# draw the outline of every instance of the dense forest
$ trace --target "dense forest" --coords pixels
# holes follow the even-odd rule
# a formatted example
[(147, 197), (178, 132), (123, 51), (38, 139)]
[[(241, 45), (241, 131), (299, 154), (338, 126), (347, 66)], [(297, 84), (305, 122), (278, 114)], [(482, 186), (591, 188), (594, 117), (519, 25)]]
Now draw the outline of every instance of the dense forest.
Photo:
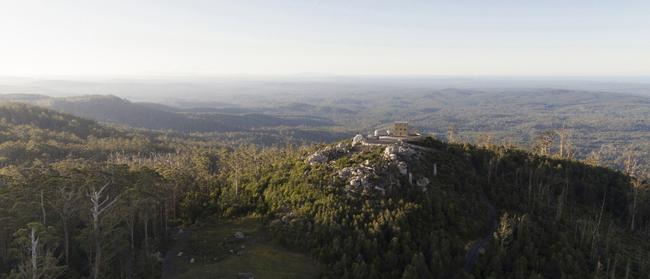
[[(558, 146), (561, 136), (570, 142), (573, 155), (581, 160), (598, 155), (604, 165), (621, 170), (629, 154), (635, 154), (645, 172), (650, 171), (650, 147), (646, 140), (650, 135), (650, 98), (646, 95), (600, 91), (557, 89), (550, 87), (494, 88), (486, 85), (481, 87), (439, 87), (424, 81), (411, 80), (408, 84), (377, 80), (370, 84), (359, 81), (339, 82), (292, 82), (232, 85), (236, 87), (215, 88), (215, 92), (226, 91), (218, 98), (229, 102), (214, 102), (214, 96), (190, 95), (183, 98), (151, 98), (150, 102), (132, 102), (113, 96), (93, 95), (89, 96), (54, 98), (40, 95), (20, 94), (1, 95), (1, 99), (24, 102), (107, 123), (125, 125), (130, 127), (190, 133), (228, 144), (252, 143), (265, 146), (282, 145), (287, 142), (298, 144), (329, 143), (352, 137), (356, 133), (384, 129), (397, 120), (405, 120), (425, 134), (433, 134), (442, 139), (453, 129), (457, 140), (477, 143), (485, 137), (497, 142), (531, 150), (537, 137), (542, 133), (555, 132), (553, 139)], [(129, 93), (127, 85), (120, 92)], [(151, 103), (164, 101), (167, 105)]]
[[(624, 160), (621, 171), (601, 167), (602, 157), (594, 156), (578, 161), (562, 142), (560, 146), (546, 133), (537, 134), (530, 152), (485, 138), (472, 145), (447, 134), (444, 142), (430, 136), (414, 142), (372, 147), (353, 141), (307, 146), (293, 144), (265, 146), (215, 140), (209, 137), (111, 127), (73, 116), (23, 104), (7, 104), (0, 107), (1, 151), (0, 218), (4, 225), (0, 231), (0, 276), (12, 278), (160, 278), (164, 256), (180, 227), (197, 231), (213, 220), (235, 220), (254, 215), (276, 244), (310, 256), (321, 265), (322, 278), (646, 278), (650, 272), (648, 266), (650, 223), (650, 193), (639, 159), (631, 154)], [(204, 239), (205, 258), (225, 247), (221, 239)]]
[(201, 107), (184, 109), (152, 103), (136, 103), (111, 95), (97, 95), (57, 98), (40, 95), (22, 94), (0, 95), (0, 100), (36, 105), (81, 117), (115, 125), (141, 129), (165, 131), (180, 133), (192, 133), (215, 137), (226, 135), (218, 140), (227, 139), (227, 135), (234, 134), (239, 138), (250, 134), (263, 136), (259, 138), (251, 137), (245, 139), (266, 145), (284, 143), (271, 137), (275, 135), (285, 137), (295, 135), (298, 141), (302, 140), (309, 142), (324, 140), (340, 139), (342, 135), (341, 131), (329, 129), (336, 125), (332, 120), (315, 116), (297, 115), (265, 114), (248, 111), (233, 113), (228, 110), (222, 111), (218, 109)]

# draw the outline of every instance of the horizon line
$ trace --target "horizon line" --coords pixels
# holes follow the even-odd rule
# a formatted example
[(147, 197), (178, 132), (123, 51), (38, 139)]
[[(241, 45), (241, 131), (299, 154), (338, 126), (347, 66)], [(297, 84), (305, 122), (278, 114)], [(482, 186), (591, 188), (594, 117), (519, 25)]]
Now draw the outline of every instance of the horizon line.
[(533, 75), (525, 74), (517, 75), (495, 74), (380, 74), (347, 74), (313, 73), (277, 74), (260, 74), (234, 73), (232, 74), (189, 74), (149, 75), (8, 75), (0, 74), (0, 81), (9, 79), (14, 80), (49, 81), (97, 81), (160, 80), (196, 80), (223, 79), (244, 80), (249, 79), (253, 80), (258, 79), (329, 79), (380, 78), (426, 79), (511, 79), (520, 80), (524, 79), (543, 80), (565, 80), (598, 81), (593, 79), (605, 79), (643, 80), (650, 83), (650, 74), (603, 74), (581, 75)]

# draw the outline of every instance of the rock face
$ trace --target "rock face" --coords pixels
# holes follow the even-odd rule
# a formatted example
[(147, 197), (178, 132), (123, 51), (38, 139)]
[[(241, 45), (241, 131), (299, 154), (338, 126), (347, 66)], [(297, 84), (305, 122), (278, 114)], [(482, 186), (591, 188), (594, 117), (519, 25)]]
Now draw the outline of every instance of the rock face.
[(329, 146), (322, 149), (318, 150), (311, 154), (306, 158), (306, 162), (311, 165), (323, 164), (336, 159), (350, 152), (349, 148), (342, 144), (335, 146)]
[(417, 159), (417, 151), (411, 147), (402, 143), (396, 143), (387, 146), (384, 150), (382, 157), (386, 160), (392, 165), (396, 167), (399, 172), (401, 176), (408, 176), (409, 184), (419, 186), (423, 191), (427, 191), (426, 187), (430, 182), (427, 177), (421, 177), (415, 181), (415, 178), (418, 176), (410, 170), (407, 162), (415, 162)]
[(364, 139), (364, 137), (360, 134), (358, 134), (354, 136), (352, 141), (352, 145), (355, 146), (363, 143)]
[(374, 190), (377, 187), (371, 182), (372, 178), (377, 177), (376, 171), (374, 168), (365, 164), (361, 164), (360, 166), (356, 167), (348, 167), (341, 169), (338, 173), (338, 177), (346, 182), (346, 190), (353, 192), (358, 192)]
[[(389, 191), (398, 190), (403, 184), (401, 179), (394, 179), (395, 173), (390, 173), (390, 169), (398, 171), (399, 175), (408, 179), (408, 185), (418, 186), (422, 191), (426, 191), (430, 183), (429, 179), (413, 172), (417, 167), (418, 159), (421, 158), (415, 148), (406, 143), (401, 142), (385, 145), (379, 159), (373, 155), (369, 156), (355, 153), (374, 152), (378, 151), (372, 147), (363, 147), (355, 148), (355, 145), (364, 144), (365, 137), (358, 135), (353, 138), (352, 144), (346, 144), (342, 143), (335, 146), (330, 146), (322, 148), (309, 155), (305, 161), (311, 165), (326, 164), (326, 169), (336, 169), (336, 165), (331, 162), (347, 155), (356, 162), (355, 165), (349, 165), (336, 171), (336, 176), (348, 194), (377, 195), (386, 195)], [(365, 158), (361, 162), (356, 160), (360, 158)], [(281, 223), (286, 223), (283, 218)], [(281, 221), (273, 221), (277, 223)]]
[(397, 159), (397, 146), (395, 145), (388, 145), (384, 150), (383, 155), (384, 159), (387, 159), (392, 161)]
[(327, 162), (327, 156), (326, 156), (322, 153), (318, 151), (314, 153), (307, 157), (306, 161), (311, 165), (320, 164)]
[(407, 158), (415, 154), (415, 152), (412, 148), (405, 146), (397, 144), (387, 145), (383, 153), (383, 158), (391, 161), (395, 161), (399, 159), (400, 158)]

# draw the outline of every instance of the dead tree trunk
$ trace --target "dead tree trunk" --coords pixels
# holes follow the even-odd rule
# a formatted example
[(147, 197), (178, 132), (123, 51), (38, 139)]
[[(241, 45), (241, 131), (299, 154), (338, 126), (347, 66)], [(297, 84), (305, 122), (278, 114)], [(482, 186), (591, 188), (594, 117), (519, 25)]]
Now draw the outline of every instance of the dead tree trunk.
[(92, 275), (94, 279), (99, 278), (102, 257), (101, 240), (101, 221), (106, 211), (107, 210), (114, 205), (118, 198), (116, 197), (111, 200), (110, 196), (104, 197), (103, 192), (110, 183), (107, 183), (98, 190), (93, 187), (92, 192), (88, 194), (91, 204), (91, 211), (93, 226), (93, 233), (95, 250), (95, 254)]
[(31, 248), (30, 250), (31, 254), (32, 276), (33, 279), (38, 279), (38, 250), (37, 252), (39, 239), (35, 236), (35, 229), (33, 226), (31, 229), (30, 239), (31, 241)]

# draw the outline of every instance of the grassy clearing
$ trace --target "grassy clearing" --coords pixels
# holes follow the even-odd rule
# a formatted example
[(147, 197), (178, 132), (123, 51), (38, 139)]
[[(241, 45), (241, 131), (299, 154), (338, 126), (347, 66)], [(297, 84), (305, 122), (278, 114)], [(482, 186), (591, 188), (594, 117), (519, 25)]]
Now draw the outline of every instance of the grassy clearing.
[[(309, 256), (289, 250), (272, 242), (263, 230), (257, 218), (250, 217), (231, 221), (215, 221), (208, 224), (194, 228), (188, 244), (182, 257), (178, 257), (177, 262), (185, 272), (178, 276), (178, 278), (196, 279), (201, 278), (236, 278), (240, 272), (250, 272), (257, 278), (318, 278), (320, 274), (318, 266)], [(235, 232), (241, 232), (245, 235), (244, 239), (235, 239), (233, 236)], [(189, 263), (193, 257), (196, 263)]]

